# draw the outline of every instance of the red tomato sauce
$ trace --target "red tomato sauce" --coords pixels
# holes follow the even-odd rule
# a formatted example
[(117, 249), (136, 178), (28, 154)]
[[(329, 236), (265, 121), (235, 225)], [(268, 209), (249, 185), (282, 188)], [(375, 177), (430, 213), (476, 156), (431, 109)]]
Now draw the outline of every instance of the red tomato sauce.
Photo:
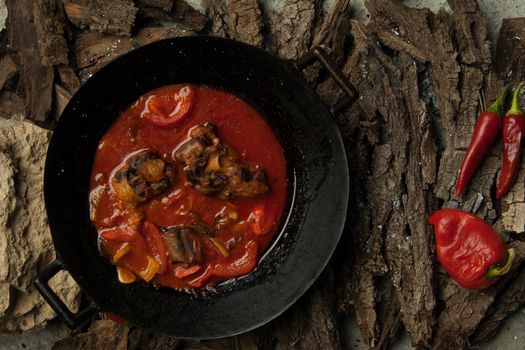
[[(287, 191), (287, 175), (285, 157), (279, 141), (261, 115), (250, 105), (238, 97), (227, 92), (199, 85), (191, 85), (194, 103), (188, 115), (173, 127), (159, 127), (143, 116), (147, 99), (153, 96), (173, 95), (185, 85), (170, 85), (152, 91), (142, 96), (132, 105), (122, 113), (102, 138), (95, 156), (90, 183), (90, 209), (92, 222), (99, 233), (99, 243), (101, 254), (112, 260), (119, 255), (116, 265), (129, 271), (137, 277), (148, 268), (149, 258), (159, 251), (154, 247), (156, 238), (148, 237), (143, 225), (147, 221), (160, 228), (204, 222), (212, 233), (212, 238), (220, 242), (228, 250), (226, 258), (209, 237), (202, 237), (202, 258), (199, 270), (181, 278), (174, 276), (178, 265), (169, 263), (162, 273), (157, 272), (151, 280), (154, 285), (178, 288), (195, 288), (204, 285), (212, 286), (219, 282), (248, 273), (246, 266), (253, 270), (252, 254), (259, 259), (279, 229), (285, 206)], [(264, 169), (269, 191), (256, 197), (224, 199), (204, 194), (195, 189), (185, 178), (182, 165), (174, 157), (174, 150), (187, 140), (190, 128), (206, 122), (215, 124), (221, 142), (237, 151), (242, 161)], [(131, 209), (121, 204), (110, 183), (112, 174), (128, 155), (142, 149), (155, 150), (166, 160), (175, 164), (176, 178), (168, 189)], [(100, 238), (101, 233), (116, 227), (133, 226), (139, 235), (126, 241)], [(222, 227), (218, 220), (221, 211), (235, 212), (237, 217), (235, 226)], [(185, 275), (179, 271), (179, 276)]]

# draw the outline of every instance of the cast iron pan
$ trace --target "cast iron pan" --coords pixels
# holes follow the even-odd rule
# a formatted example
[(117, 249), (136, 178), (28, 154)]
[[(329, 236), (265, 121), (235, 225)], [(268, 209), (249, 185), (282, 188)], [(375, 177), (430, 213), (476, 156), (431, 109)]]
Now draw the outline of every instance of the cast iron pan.
[[(308, 85), (294, 64), (275, 57), (259, 49), (230, 40), (210, 37), (187, 37), (160, 41), (133, 51), (105, 66), (80, 88), (66, 107), (51, 138), (46, 160), (44, 182), (45, 202), (54, 244), (59, 257), (34, 280), (36, 287), (68, 326), (77, 327), (100, 310), (112, 312), (139, 327), (157, 333), (184, 338), (208, 339), (235, 335), (262, 325), (283, 312), (302, 295), (318, 276), (330, 258), (342, 233), (348, 202), (348, 169), (342, 141), (330, 110)], [(141, 95), (155, 88), (172, 83), (204, 84), (229, 91), (245, 99), (261, 112), (275, 132), (284, 148), (289, 172), (289, 196), (287, 212), (279, 235), (253, 272), (246, 276), (218, 285), (215, 291), (188, 293), (165, 288), (158, 289), (142, 283), (125, 285), (118, 282), (114, 267), (97, 251), (97, 233), (90, 222), (88, 201), (89, 181), (93, 158), (100, 138), (121, 112)], [(47, 285), (47, 280), (61, 269), (67, 269), (93, 303), (87, 308), (74, 315)], [(316, 58), (320, 60), (345, 91), (356, 97), (351, 87), (318, 48), (305, 56), (297, 65), (305, 65)]]

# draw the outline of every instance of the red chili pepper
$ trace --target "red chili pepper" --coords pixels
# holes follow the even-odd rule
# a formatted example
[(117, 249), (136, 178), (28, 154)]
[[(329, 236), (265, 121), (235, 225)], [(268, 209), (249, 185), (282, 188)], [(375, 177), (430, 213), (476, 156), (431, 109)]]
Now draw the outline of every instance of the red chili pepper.
[(189, 86), (184, 86), (175, 95), (162, 95), (158, 96), (154, 95), (147, 100), (147, 104), (142, 116), (153, 124), (159, 127), (168, 128), (174, 127), (188, 115), (194, 103), (195, 97), (194, 90)]
[(168, 267), (168, 255), (160, 229), (147, 220), (144, 224), (144, 232), (147, 245), (151, 253), (160, 266), (158, 273), (161, 274), (165, 273)]
[(497, 278), (509, 272), (515, 253), (513, 248), (507, 250), (504, 243), (494, 228), (472, 213), (457, 209), (440, 209), (429, 218), (429, 223), (434, 225), (437, 255), (444, 269), (461, 285), (467, 288), (480, 289), (487, 287), (496, 282)]
[(525, 83), (521, 82), (515, 90), (513, 95), (512, 106), (503, 119), (503, 147), (502, 166), (500, 175), (497, 186), (496, 197), (498, 199), (502, 198), (510, 189), (515, 182), (519, 171), (521, 158), (521, 150), (525, 134), (525, 117), (519, 106), (519, 92)]
[(502, 125), (501, 110), (501, 106), (504, 101), (510, 85), (507, 85), (497, 99), (489, 106), (488, 110), (483, 111), (478, 117), (475, 126), (469, 145), (468, 149), (464, 157), (459, 174), (455, 195), (460, 197), (473, 175), (476, 169), (483, 159), (485, 155), (498, 136)]

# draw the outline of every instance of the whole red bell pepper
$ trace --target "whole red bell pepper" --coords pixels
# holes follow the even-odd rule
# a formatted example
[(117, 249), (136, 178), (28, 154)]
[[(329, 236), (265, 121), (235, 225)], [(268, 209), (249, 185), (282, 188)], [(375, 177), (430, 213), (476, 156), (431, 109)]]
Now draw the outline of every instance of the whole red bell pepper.
[(489, 286), (496, 282), (498, 278), (509, 271), (515, 254), (514, 249), (507, 249), (501, 238), (494, 228), (477, 216), (469, 212), (457, 209), (440, 209), (429, 218), (429, 223), (434, 225), (437, 255), (439, 260), (445, 271), (455, 279), (463, 287), (475, 289), (481, 289)]
[(490, 105), (488, 109), (484, 111), (478, 116), (468, 148), (463, 160), (457, 182), (455, 196), (460, 197), (473, 175), (476, 169), (481, 162), (491, 146), (495, 141), (500, 133), (502, 125), (501, 110), (501, 106), (509, 89), (510, 85), (507, 85), (496, 100)]
[(519, 106), (519, 92), (525, 83), (521, 82), (515, 90), (513, 96), (511, 108), (503, 119), (503, 145), (502, 166), (499, 179), (497, 184), (496, 197), (498, 199), (502, 198), (510, 189), (515, 182), (520, 168), (521, 158), (521, 150), (525, 136), (525, 117)]

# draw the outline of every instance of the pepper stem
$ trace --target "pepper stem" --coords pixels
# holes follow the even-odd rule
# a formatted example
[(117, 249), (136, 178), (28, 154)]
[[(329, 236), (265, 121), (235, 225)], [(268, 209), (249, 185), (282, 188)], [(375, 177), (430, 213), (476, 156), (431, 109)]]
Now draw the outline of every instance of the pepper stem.
[(519, 103), (519, 93), (521, 89), (525, 84), (525, 82), (521, 82), (514, 91), (513, 95), (512, 104), (510, 110), (506, 113), (507, 117), (509, 115), (523, 115), (523, 113), (520, 108)]
[(512, 85), (512, 83), (508, 83), (504, 88), (496, 100), (489, 106), (488, 110), (489, 110), (498, 114), (501, 114), (501, 107), (505, 100), (505, 98), (509, 90)]
[(486, 280), (490, 280), (495, 279), (509, 272), (516, 254), (514, 249), (509, 247), (508, 252), (508, 257), (506, 262), (503, 266), (499, 265), (495, 265), (490, 268), (485, 275)]

